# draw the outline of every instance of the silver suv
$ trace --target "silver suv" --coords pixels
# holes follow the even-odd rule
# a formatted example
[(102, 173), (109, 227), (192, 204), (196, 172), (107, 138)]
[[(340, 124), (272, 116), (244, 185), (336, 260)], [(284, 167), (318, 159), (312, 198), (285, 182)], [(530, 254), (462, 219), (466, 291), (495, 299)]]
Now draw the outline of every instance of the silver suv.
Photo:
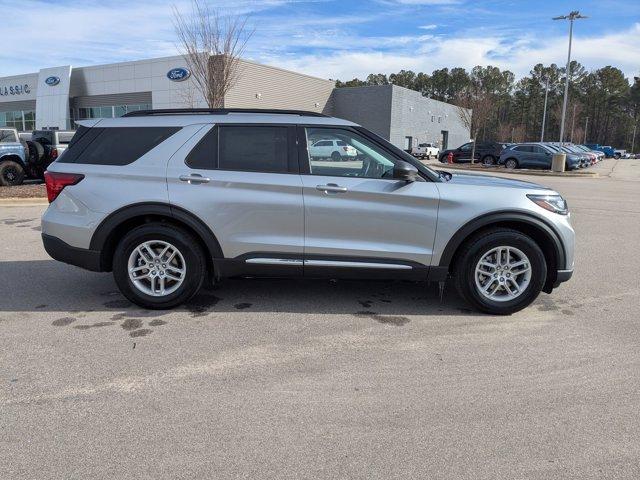
[[(50, 204), (41, 221), (44, 246), (52, 258), (95, 271), (111, 271), (123, 295), (140, 306), (155, 309), (172, 308), (192, 298), (205, 282), (240, 276), (406, 279), (442, 283), (451, 278), (463, 298), (480, 311), (507, 315), (528, 306), (542, 290), (548, 293), (573, 274), (574, 236), (565, 201), (558, 193), (532, 183), (491, 177), (433, 171), (390, 143), (352, 122), (307, 111), (228, 110), (161, 110), (132, 112), (121, 118), (82, 122), (65, 153), (51, 164), (45, 178)], [(348, 158), (335, 158), (307, 147), (324, 140), (344, 143), (358, 153)]]

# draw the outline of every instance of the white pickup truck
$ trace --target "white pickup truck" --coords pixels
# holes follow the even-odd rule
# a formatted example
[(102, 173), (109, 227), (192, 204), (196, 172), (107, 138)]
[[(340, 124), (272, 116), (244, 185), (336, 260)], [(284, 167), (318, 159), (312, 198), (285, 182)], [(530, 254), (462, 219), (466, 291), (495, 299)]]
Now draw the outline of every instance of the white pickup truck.
[(439, 155), (439, 148), (433, 143), (421, 143), (416, 147), (412, 147), (411, 154), (415, 157), (423, 159), (425, 158), (428, 159), (432, 158), (437, 159)]

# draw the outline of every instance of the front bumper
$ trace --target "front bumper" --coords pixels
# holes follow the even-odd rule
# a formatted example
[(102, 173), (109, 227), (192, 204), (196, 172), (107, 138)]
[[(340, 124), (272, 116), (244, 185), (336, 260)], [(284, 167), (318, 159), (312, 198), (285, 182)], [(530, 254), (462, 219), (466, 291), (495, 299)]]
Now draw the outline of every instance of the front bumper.
[(59, 238), (42, 233), (43, 244), (46, 251), (53, 259), (89, 270), (98, 272), (103, 271), (101, 267), (101, 251), (91, 250), (74, 247), (68, 244)]

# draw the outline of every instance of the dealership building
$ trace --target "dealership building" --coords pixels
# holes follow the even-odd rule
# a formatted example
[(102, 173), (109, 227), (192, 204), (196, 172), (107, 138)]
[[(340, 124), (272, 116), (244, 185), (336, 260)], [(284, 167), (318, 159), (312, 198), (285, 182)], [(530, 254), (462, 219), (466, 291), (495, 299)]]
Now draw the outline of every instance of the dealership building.
[[(145, 109), (184, 108), (206, 107), (206, 103), (199, 93), (182, 56), (169, 57), (77, 68), (69, 66), (45, 68), (35, 73), (0, 78), (0, 126), (10, 126), (22, 131), (47, 128), (73, 129), (77, 120), (118, 117), (130, 111)], [(243, 60), (239, 65), (238, 80), (224, 97), (225, 108), (248, 108), (293, 109), (320, 112), (357, 122), (404, 149), (425, 142), (435, 142), (442, 148), (456, 147), (469, 140), (469, 131), (460, 120), (457, 106), (423, 97), (420, 93), (393, 85), (344, 88), (336, 88), (332, 81)]]

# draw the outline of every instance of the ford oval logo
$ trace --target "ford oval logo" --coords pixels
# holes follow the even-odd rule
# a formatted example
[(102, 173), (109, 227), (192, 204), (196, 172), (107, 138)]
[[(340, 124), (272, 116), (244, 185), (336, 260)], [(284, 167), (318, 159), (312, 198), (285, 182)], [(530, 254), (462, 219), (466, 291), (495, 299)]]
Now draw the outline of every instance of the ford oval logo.
[(191, 73), (187, 68), (179, 67), (170, 70), (167, 74), (167, 78), (172, 81), (178, 82), (186, 80), (190, 77)]
[(47, 78), (46, 77), (45, 83), (49, 86), (55, 86), (59, 84), (60, 82), (60, 78), (56, 76), (51, 76)]

